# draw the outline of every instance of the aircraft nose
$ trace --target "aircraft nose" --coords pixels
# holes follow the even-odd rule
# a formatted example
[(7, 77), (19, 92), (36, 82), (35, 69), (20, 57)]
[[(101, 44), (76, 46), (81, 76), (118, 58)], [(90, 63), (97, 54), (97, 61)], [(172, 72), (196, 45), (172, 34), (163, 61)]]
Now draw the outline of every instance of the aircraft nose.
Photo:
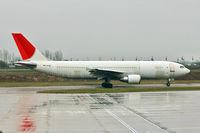
[(186, 74), (190, 73), (190, 70), (186, 68)]

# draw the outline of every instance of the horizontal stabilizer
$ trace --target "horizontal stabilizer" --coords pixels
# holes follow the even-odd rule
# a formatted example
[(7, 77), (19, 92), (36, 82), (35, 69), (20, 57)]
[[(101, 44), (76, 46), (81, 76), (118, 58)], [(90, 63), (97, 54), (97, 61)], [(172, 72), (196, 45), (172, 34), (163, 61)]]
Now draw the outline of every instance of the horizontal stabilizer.
[(15, 64), (16, 66), (20, 66), (33, 69), (37, 67), (37, 64), (29, 62), (16, 62)]

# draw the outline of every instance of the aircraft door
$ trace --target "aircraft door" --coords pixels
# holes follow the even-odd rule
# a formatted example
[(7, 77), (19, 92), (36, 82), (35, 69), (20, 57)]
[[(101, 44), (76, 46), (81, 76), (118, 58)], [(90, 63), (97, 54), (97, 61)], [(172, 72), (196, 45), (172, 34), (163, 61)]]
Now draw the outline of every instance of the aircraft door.
[(170, 78), (174, 78), (175, 74), (175, 68), (174, 64), (169, 64), (170, 74)]

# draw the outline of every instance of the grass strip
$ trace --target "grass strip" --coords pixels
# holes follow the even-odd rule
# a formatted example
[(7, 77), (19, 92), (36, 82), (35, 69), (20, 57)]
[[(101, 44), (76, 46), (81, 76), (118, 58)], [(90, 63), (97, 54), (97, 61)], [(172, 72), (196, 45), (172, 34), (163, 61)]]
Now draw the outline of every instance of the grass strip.
[(67, 93), (71, 94), (84, 93), (115, 93), (132, 92), (146, 92), (163, 91), (185, 91), (200, 90), (200, 87), (140, 87), (136, 88), (117, 88), (107, 89), (103, 88), (87, 89), (73, 89), (65, 90), (67, 89), (53, 90), (48, 90), (40, 91), (37, 93)]
[[(87, 80), (69, 80), (67, 81), (51, 81), (53, 82), (44, 81), (38, 82), (40, 81), (34, 82), (36, 81), (28, 82), (30, 81), (18, 82), (0, 82), (0, 87), (26, 87), (31, 86), (29, 87), (36, 86), (34, 87), (41, 86), (71, 86), (88, 85), (98, 85), (100, 86), (103, 81)], [(200, 80), (174, 80), (176, 81), (172, 81), (171, 84), (187, 84), (196, 83), (200, 83)], [(166, 80), (142, 80), (142, 83), (140, 84), (165, 84), (166, 82)], [(112, 81), (111, 83), (114, 85), (127, 85), (127, 83), (119, 82), (121, 81)]]

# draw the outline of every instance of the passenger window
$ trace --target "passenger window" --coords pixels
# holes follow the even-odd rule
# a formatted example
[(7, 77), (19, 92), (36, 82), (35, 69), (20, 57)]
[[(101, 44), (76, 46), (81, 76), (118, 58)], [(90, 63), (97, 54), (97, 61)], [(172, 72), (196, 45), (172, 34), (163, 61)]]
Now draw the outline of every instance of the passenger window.
[(184, 66), (180, 66), (180, 68), (184, 68)]

